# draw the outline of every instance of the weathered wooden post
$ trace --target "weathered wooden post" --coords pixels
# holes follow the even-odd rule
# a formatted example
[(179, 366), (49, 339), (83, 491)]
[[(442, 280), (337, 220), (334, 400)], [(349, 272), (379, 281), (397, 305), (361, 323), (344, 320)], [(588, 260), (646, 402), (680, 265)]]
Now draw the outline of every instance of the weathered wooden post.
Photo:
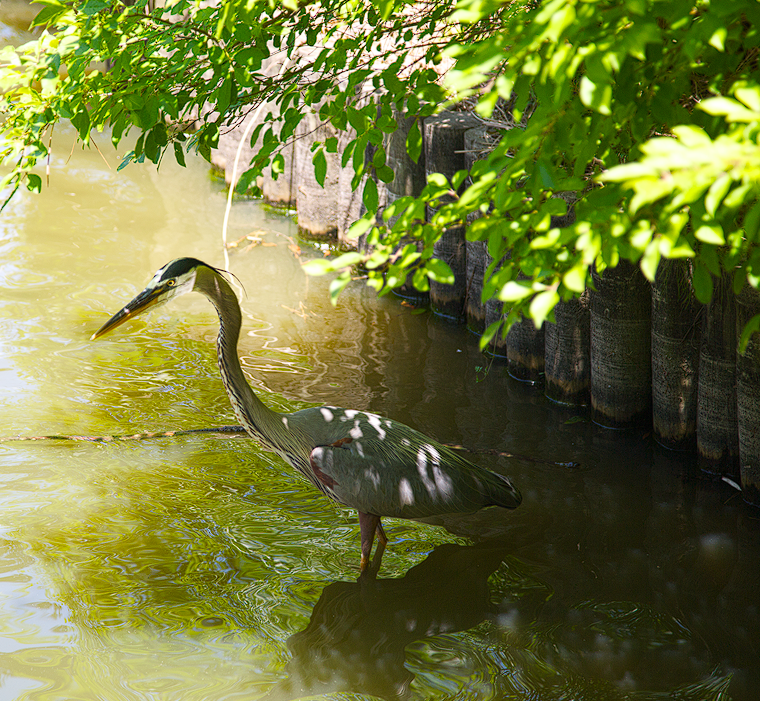
[(537, 384), (543, 381), (545, 362), (545, 325), (537, 329), (532, 319), (525, 318), (513, 324), (507, 335), (506, 342), (507, 364), (509, 375), (521, 381)]
[[(741, 484), (745, 500), (760, 506), (760, 333), (754, 332), (751, 337), (744, 353), (737, 353), (737, 406)], [(760, 292), (746, 284), (736, 300), (736, 326), (737, 352), (739, 347), (739, 341), (746, 325), (754, 316), (760, 314)]]
[[(441, 173), (450, 179), (459, 171), (465, 169), (465, 132), (481, 124), (477, 118), (465, 113), (444, 112), (438, 115), (427, 118), (424, 123), (424, 146), (426, 174)], [(453, 272), (455, 280), (453, 286), (430, 281), (430, 299), (433, 310), (436, 314), (458, 321), (463, 321), (467, 283), (465, 232), (465, 226), (458, 226), (447, 229), (441, 238), (435, 245), (435, 256), (448, 264)], [(433, 210), (429, 209), (428, 216), (432, 216)]]
[(697, 443), (700, 466), (706, 471), (729, 476), (739, 479), (739, 445), (737, 419), (736, 370), (736, 312), (735, 297), (732, 287), (732, 275), (726, 273), (714, 280), (713, 295), (704, 312), (701, 337), (698, 386)]
[(593, 420), (600, 425), (613, 428), (625, 428), (651, 424), (651, 288), (638, 267), (626, 260), (621, 259), (617, 267), (605, 269), (602, 275), (592, 270), (593, 287), (590, 297), (590, 317), (591, 325), (590, 342), (591, 376), (590, 390)]
[[(283, 172), (279, 173), (276, 179), (269, 168), (265, 168), (262, 180), (262, 193), (264, 200), (271, 204), (283, 207), (296, 207), (296, 197), (295, 150), (295, 142), (291, 140), (280, 148), (278, 152), (283, 156)], [(274, 133), (279, 133), (280, 125), (273, 124)]]
[(546, 322), (545, 343), (545, 395), (553, 401), (573, 406), (587, 406), (590, 399), (590, 328), (589, 293), (587, 289), (580, 298), (558, 303), (554, 310), (555, 322)]
[[(519, 380), (537, 384), (544, 382), (545, 378), (546, 354), (546, 334), (549, 326), (545, 324), (538, 330), (531, 319), (523, 319), (512, 326), (506, 339), (508, 366), (508, 371), (511, 376)], [(567, 202), (567, 209), (565, 214), (558, 216), (552, 216), (550, 226), (554, 228), (562, 228), (575, 223), (575, 213), (574, 204), (577, 198), (576, 194), (572, 192), (564, 192), (553, 195)]]
[(653, 426), (655, 440), (665, 447), (678, 450), (696, 450), (696, 443), (698, 370), (701, 329), (701, 306), (696, 299), (692, 286), (690, 264), (686, 259), (670, 259), (660, 263), (652, 289), (652, 384)]
[[(488, 252), (487, 241), (474, 241), (466, 240), (466, 279), (465, 314), (468, 329), (480, 337), (486, 329), (486, 306), (482, 299), (482, 295), (485, 271), (492, 260)], [(464, 137), (464, 155), (465, 167), (469, 172), (476, 162), (488, 156), (495, 142), (494, 138), (489, 138), (487, 129), (483, 127), (466, 130)], [(468, 215), (468, 224), (481, 216), (481, 212), (474, 212)], [(467, 186), (471, 185), (472, 181), (468, 177)]]
[[(394, 171), (394, 179), (383, 188), (385, 204), (389, 205), (401, 198), (407, 196), (418, 197), (426, 185), (424, 149), (416, 163), (407, 153), (406, 143), (409, 132), (416, 121), (416, 117), (407, 115), (399, 111), (394, 110), (394, 118), (398, 127), (392, 132), (385, 135), (384, 142), (386, 153), (386, 165)], [(419, 302), (425, 302), (428, 297), (428, 292), (421, 292), (413, 286), (410, 275), (405, 284), (393, 292), (399, 296)], [(398, 217), (391, 217), (387, 223), (391, 228)]]
[[(487, 328), (492, 324), (504, 319), (504, 307), (503, 303), (496, 299), (492, 298), (486, 302), (485, 309), (485, 323)], [(507, 360), (507, 348), (506, 339), (503, 335), (500, 329), (489, 343), (487, 352), (495, 358)]]
[(296, 144), (295, 148), (296, 164), (296, 208), (299, 231), (307, 237), (326, 239), (335, 237), (338, 229), (339, 180), (341, 165), (340, 154), (324, 152), (327, 165), (324, 183), (320, 184), (316, 178), (311, 147), (316, 141), (323, 142), (328, 138), (340, 136), (328, 122), (324, 122), (310, 109), (304, 116), (296, 131)]

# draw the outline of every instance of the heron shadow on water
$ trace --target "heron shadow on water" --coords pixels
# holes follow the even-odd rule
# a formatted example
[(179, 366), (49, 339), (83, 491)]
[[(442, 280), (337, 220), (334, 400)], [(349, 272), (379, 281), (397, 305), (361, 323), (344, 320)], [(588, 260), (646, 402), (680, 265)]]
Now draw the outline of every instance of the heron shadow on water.
[(285, 666), (286, 678), (279, 682), (263, 697), (261, 701), (289, 701), (300, 698), (340, 692), (366, 694), (389, 700), (409, 699), (414, 675), (405, 664), (407, 645), (435, 636), (465, 631), (495, 617), (496, 607), (492, 602), (488, 579), (510, 555), (510, 548), (501, 540), (470, 545), (446, 544), (436, 547), (424, 561), (413, 567), (401, 578), (389, 579), (360, 577), (357, 582), (336, 582), (325, 587), (313, 610), (308, 627), (288, 638), (287, 647), (292, 656)]
[[(475, 465), (447, 446), (399, 422), (367, 412), (330, 406), (314, 407), (291, 413), (279, 413), (266, 406), (253, 391), (243, 373), (237, 352), (242, 316), (238, 300), (223, 272), (194, 258), (178, 258), (160, 269), (142, 292), (106, 322), (91, 338), (96, 339), (137, 315), (185, 293), (195, 291), (205, 295), (216, 309), (220, 324), (217, 345), (218, 363), (222, 379), (236, 417), (247, 433), (266, 449), (278, 454), (327, 497), (358, 512), (361, 536), (360, 570), (373, 576), (379, 568), (387, 538), (381, 523), (383, 517), (422, 519), (446, 514), (469, 513), (491, 505), (512, 509), (521, 503), (521, 496), (508, 477)], [(370, 567), (370, 557), (376, 535), (379, 543)]]

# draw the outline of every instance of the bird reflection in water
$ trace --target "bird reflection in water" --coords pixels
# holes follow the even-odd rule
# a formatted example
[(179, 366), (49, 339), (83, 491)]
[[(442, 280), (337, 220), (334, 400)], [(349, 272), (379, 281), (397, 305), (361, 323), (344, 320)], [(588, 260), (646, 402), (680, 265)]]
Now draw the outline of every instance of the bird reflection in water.
[(405, 665), (405, 650), (411, 643), (441, 634), (469, 630), (497, 612), (491, 600), (488, 579), (498, 569), (508, 552), (503, 545), (482, 543), (474, 546), (448, 544), (437, 547), (423, 562), (410, 569), (403, 578), (395, 579), (372, 579), (362, 576), (358, 582), (336, 582), (325, 587), (315, 607), (306, 629), (291, 636), (286, 643), (293, 658), (286, 665), (287, 678), (280, 682), (263, 698), (267, 701), (284, 701), (323, 694), (343, 692), (367, 694), (388, 700), (409, 699), (414, 676)]

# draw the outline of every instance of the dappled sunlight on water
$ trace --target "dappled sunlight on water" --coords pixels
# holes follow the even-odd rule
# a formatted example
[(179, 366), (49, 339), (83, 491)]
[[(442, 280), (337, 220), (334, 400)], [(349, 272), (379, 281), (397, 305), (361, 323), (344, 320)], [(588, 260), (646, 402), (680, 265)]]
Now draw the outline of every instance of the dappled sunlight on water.
[[(110, 443), (0, 442), (0, 685), (3, 700), (288, 699), (345, 693), (393, 699), (729, 699), (753, 700), (760, 685), (760, 515), (744, 506), (728, 486), (694, 478), (690, 461), (655, 448), (647, 435), (600, 430), (582, 413), (548, 403), (537, 389), (518, 384), (477, 352), (477, 342), (465, 332), (355, 285), (331, 308), (325, 279), (302, 276), (292, 220), (242, 200), (232, 211), (230, 241), (255, 232), (261, 244), (231, 250), (230, 267), (246, 288), (241, 357), (252, 384), (270, 406), (287, 411), (322, 402), (386, 414), (444, 441), (516, 454), (474, 456), (477, 463), (512, 476), (525, 500), (515, 512), (495, 509), (426, 524), (388, 520), (390, 543), (377, 581), (358, 581), (359, 530), (355, 514), (330, 504), (280, 460), (239, 435), (199, 434)], [(96, 152), (70, 151), (70, 134), (58, 129), (51, 183), (41, 196), (20, 195), (0, 218), (0, 423), (2, 436), (56, 434), (98, 435), (186, 429), (236, 423), (217, 371), (214, 343), (218, 326), (211, 306), (197, 294), (183, 298), (93, 343), (89, 336), (171, 258), (186, 254), (223, 266), (219, 235), (225, 196), (200, 161), (183, 171), (170, 163), (110, 171)], [(322, 255), (302, 243), (302, 256)], [(119, 158), (102, 148), (114, 169)], [(580, 462), (575, 470), (551, 462)]]

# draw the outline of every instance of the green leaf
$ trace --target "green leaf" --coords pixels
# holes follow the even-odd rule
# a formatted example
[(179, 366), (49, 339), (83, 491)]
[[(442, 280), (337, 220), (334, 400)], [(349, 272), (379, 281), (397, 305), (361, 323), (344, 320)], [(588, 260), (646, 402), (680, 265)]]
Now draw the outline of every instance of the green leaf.
[(718, 207), (723, 200), (731, 186), (732, 182), (731, 178), (726, 175), (722, 175), (712, 183), (705, 198), (705, 208), (709, 216), (714, 217)]
[(738, 87), (734, 93), (738, 99), (753, 111), (760, 113), (760, 86), (756, 85), (750, 86)]
[(176, 161), (180, 166), (185, 167), (186, 163), (185, 162), (184, 152), (180, 143), (174, 141), (173, 145), (175, 156)]
[(324, 187), (327, 170), (327, 161), (324, 150), (320, 146), (314, 154), (312, 160), (314, 167), (315, 178), (320, 186)]
[(368, 212), (376, 212), (379, 205), (379, 201), (377, 185), (373, 179), (368, 177), (365, 183), (362, 198), (364, 204)]
[(750, 340), (753, 334), (760, 331), (760, 314), (754, 316), (748, 321), (743, 330), (739, 342), (739, 351), (742, 355), (745, 353)]
[(357, 265), (364, 260), (364, 255), (354, 251), (352, 252), (348, 252), (334, 259), (332, 264), (334, 269), (336, 270)]
[(704, 243), (721, 246), (725, 244), (725, 239), (721, 225), (715, 224), (710, 225), (703, 225), (698, 228), (695, 233), (696, 239)]
[(135, 151), (131, 151), (125, 155), (120, 163), (117, 168), (117, 172), (122, 170), (124, 168), (129, 164), (135, 160)]
[(553, 288), (539, 293), (534, 297), (529, 306), (530, 315), (533, 320), (536, 327), (540, 328), (556, 305), (560, 300), (558, 293)]
[(526, 282), (519, 282), (510, 280), (502, 287), (498, 294), (498, 299), (504, 302), (516, 302), (526, 298), (534, 293), (530, 283)]
[(313, 259), (302, 264), (302, 269), (307, 275), (316, 276), (320, 276), (334, 271), (335, 269), (332, 261), (326, 258), (321, 258), (319, 259)]
[(585, 290), (587, 275), (587, 266), (582, 264), (580, 265), (576, 265), (563, 275), (562, 281), (566, 288), (571, 291), (577, 293), (581, 293)]
[(437, 258), (432, 258), (425, 262), (425, 266), (428, 277), (435, 282), (442, 284), (453, 284), (455, 280), (454, 274), (448, 264)]
[(416, 119), (411, 126), (406, 139), (406, 147), (407, 153), (414, 163), (417, 163), (420, 157), (422, 150), (422, 139), (418, 122)]
[(42, 178), (38, 175), (30, 172), (27, 176), (27, 189), (30, 191), (41, 192), (42, 184)]
[(349, 283), (351, 279), (350, 272), (344, 272), (331, 281), (329, 288), (330, 300), (332, 305), (336, 306), (340, 294)]
[(70, 119), (72, 124), (77, 130), (80, 139), (87, 141), (89, 136), (90, 128), (90, 118), (87, 110), (82, 104)]
[(606, 82), (595, 83), (587, 76), (583, 76), (580, 82), (579, 95), (583, 104), (601, 114), (610, 115), (611, 111), (610, 107), (612, 95), (612, 87), (610, 83)]
[(86, 0), (79, 8), (80, 11), (86, 15), (93, 15), (109, 7), (110, 3), (103, 0)]
[(285, 162), (284, 157), (282, 153), (278, 153), (273, 157), (271, 164), (271, 172), (275, 177), (283, 173), (285, 169)]
[(30, 28), (55, 24), (62, 15), (69, 11), (70, 7), (54, 0), (35, 0), (37, 4), (44, 4), (45, 6), (34, 18), (31, 23)]
[(657, 270), (661, 257), (661, 250), (659, 240), (655, 238), (647, 246), (641, 260), (640, 267), (644, 275), (650, 282), (654, 282)]
[(356, 240), (370, 229), (374, 223), (374, 217), (369, 218), (364, 217), (354, 222), (350, 227), (346, 236), (350, 240)]
[(721, 115), (725, 117), (728, 122), (751, 122), (760, 120), (760, 112), (749, 109), (736, 100), (726, 97), (720, 96), (703, 100), (697, 106), (702, 110), (712, 115)]
[(499, 331), (504, 321), (500, 320), (490, 324), (484, 332), (479, 341), (479, 346), (481, 351), (485, 350)]
[(712, 296), (713, 286), (712, 278), (706, 267), (698, 259), (694, 265), (692, 280), (696, 298), (705, 305), (709, 302)]

